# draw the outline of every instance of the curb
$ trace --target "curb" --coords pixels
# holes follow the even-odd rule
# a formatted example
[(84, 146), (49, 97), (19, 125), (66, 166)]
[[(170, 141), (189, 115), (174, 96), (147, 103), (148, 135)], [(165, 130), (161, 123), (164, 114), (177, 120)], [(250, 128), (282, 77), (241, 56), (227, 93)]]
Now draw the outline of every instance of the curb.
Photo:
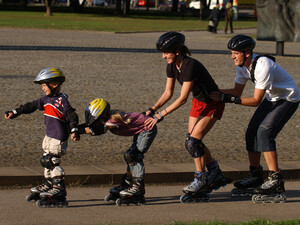
[[(78, 175), (74, 174), (72, 175), (67, 175), (65, 180), (66, 184), (70, 186), (97, 185), (110, 185), (119, 184), (124, 174), (94, 174)], [(189, 182), (193, 179), (194, 173), (192, 172), (160, 172), (158, 173), (147, 173), (145, 179), (145, 183), (150, 184), (178, 183), (182, 183)], [(40, 184), (42, 179), (42, 175), (31, 175), (27, 176), (0, 176), (0, 186), (5, 187), (35, 186)], [(293, 169), (291, 170), (282, 170), (282, 174), (286, 181), (293, 181), (300, 180), (300, 169)], [(223, 171), (224, 176), (233, 180), (238, 180), (242, 179), (248, 175), (249, 171)], [(267, 177), (267, 171), (264, 171), (264, 176)]]

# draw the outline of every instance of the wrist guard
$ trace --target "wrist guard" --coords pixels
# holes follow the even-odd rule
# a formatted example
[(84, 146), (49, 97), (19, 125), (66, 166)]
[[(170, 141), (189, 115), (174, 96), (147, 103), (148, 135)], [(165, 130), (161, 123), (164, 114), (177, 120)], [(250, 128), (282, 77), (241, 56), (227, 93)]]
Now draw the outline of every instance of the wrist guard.
[(10, 111), (6, 111), (5, 114), (8, 115), (10, 113), (14, 114), (9, 118), (12, 119), (13, 119), (17, 117), (22, 114), (22, 109), (20, 108), (18, 108)]
[(240, 97), (230, 94), (221, 93), (221, 101), (226, 103), (230, 103), (241, 104), (241, 101)]

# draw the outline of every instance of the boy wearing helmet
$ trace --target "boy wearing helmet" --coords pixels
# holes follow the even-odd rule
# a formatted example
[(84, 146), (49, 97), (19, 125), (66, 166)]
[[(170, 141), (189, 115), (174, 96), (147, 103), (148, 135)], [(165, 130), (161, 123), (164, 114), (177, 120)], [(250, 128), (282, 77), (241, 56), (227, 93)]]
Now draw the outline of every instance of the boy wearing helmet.
[(75, 109), (71, 107), (66, 94), (60, 92), (61, 86), (65, 79), (65, 77), (59, 69), (53, 67), (42, 69), (33, 82), (41, 85), (45, 95), (37, 100), (27, 103), (11, 111), (7, 111), (5, 114), (5, 119), (13, 119), (22, 114), (27, 114), (32, 113), (38, 109), (44, 112), (44, 120), (46, 135), (44, 138), (42, 148), (43, 146), (44, 153), (40, 160), (41, 165), (44, 167), (44, 181), (42, 185), (31, 188), (31, 194), (26, 197), (27, 201), (38, 200), (37, 205), (41, 206), (45, 204), (50, 205), (67, 205), (66, 198), (66, 193), (64, 181), (64, 176), (65, 176), (63, 168), (59, 166), (60, 162), (60, 157), (66, 154), (68, 137), (70, 133), (73, 140), (75, 141), (79, 140), (78, 127), (78, 117), (75, 111)]
[[(251, 37), (244, 35), (235, 35), (228, 43), (228, 47), (231, 51), (231, 57), (237, 67), (235, 81), (235, 85), (233, 89), (222, 90), (222, 93), (214, 93), (210, 96), (216, 100), (244, 105), (245, 106), (258, 107), (249, 123), (246, 133), (246, 149), (248, 152), (248, 156), (250, 163), (250, 176), (240, 181), (235, 182), (234, 186), (237, 187), (233, 191), (233, 195), (248, 194), (258, 193), (252, 197), (254, 202), (263, 201), (269, 202), (274, 200), (279, 201), (285, 201), (285, 197), (282, 195), (273, 198), (261, 197), (262, 195), (279, 194), (284, 192), (284, 181), (280, 170), (278, 167), (275, 138), (297, 109), (299, 104), (300, 99), (299, 90), (290, 74), (270, 58), (254, 54), (255, 42)], [(253, 81), (255, 86), (253, 97), (240, 97), (248, 80)], [(261, 152), (264, 156), (269, 170), (269, 175), (267, 180), (263, 183), (263, 169), (260, 163)]]
[[(185, 144), (187, 150), (194, 159), (196, 169), (194, 181), (182, 190), (187, 194), (181, 198), (182, 202), (194, 202), (195, 193), (203, 193), (205, 200), (208, 193), (214, 189), (218, 189), (220, 186), (224, 186), (229, 182), (228, 179), (224, 178), (217, 162), (212, 156), (209, 150), (202, 141), (204, 137), (213, 126), (217, 120), (221, 119), (223, 113), (224, 107), (223, 103), (211, 101), (208, 94), (214, 91), (219, 91), (218, 87), (206, 68), (198, 61), (188, 56), (191, 55), (189, 50), (185, 45), (185, 36), (177, 32), (167, 32), (158, 38), (156, 45), (157, 50), (162, 52), (162, 58), (167, 61), (167, 78), (165, 91), (155, 104), (146, 112), (146, 115), (154, 115), (154, 119), (150, 118), (146, 121), (146, 125), (151, 127), (164, 117), (185, 104), (191, 91), (193, 95), (193, 104), (190, 112), (188, 132)], [(167, 103), (172, 97), (176, 80), (182, 85), (180, 97), (167, 107), (159, 112), (155, 114), (155, 112)], [(206, 165), (207, 171), (205, 169)]]
[(145, 122), (149, 117), (142, 113), (131, 112), (127, 113), (117, 110), (111, 110), (108, 102), (101, 98), (97, 98), (90, 102), (85, 111), (85, 117), (86, 123), (79, 125), (79, 132), (82, 134), (91, 134), (92, 136), (105, 134), (107, 130), (114, 134), (122, 136), (133, 136), (132, 146), (125, 152), (124, 157), (127, 167), (126, 173), (123, 177), (121, 184), (118, 186), (110, 189), (110, 195), (105, 197), (105, 201), (115, 200), (117, 205), (132, 203), (135, 204), (144, 204), (145, 200), (144, 196), (145, 192), (144, 180), (145, 174), (145, 169), (143, 161), (145, 152), (147, 152), (155, 138), (157, 133), (157, 127), (155, 126), (149, 128), (145, 126)]

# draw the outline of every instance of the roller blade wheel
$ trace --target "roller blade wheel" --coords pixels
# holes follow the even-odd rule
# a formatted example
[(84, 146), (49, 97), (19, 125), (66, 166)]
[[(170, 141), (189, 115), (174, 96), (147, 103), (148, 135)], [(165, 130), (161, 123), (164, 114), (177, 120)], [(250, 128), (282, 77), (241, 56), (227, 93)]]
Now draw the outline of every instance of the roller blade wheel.
[(274, 194), (268, 195), (254, 194), (252, 197), (252, 202), (255, 203), (285, 203), (286, 201), (286, 196), (283, 194)]
[(232, 188), (231, 195), (234, 197), (250, 197), (254, 195), (254, 190), (253, 188), (243, 189), (234, 188), (233, 190)]
[(117, 206), (121, 206), (125, 205), (128, 206), (132, 205), (137, 206), (141, 206), (146, 204), (146, 201), (144, 197), (140, 198), (140, 197), (138, 198), (118, 198), (115, 203), (116, 203)]
[(209, 197), (208, 193), (202, 193), (198, 194), (186, 194), (181, 196), (180, 198), (180, 202), (184, 204), (189, 203), (194, 203), (207, 202), (209, 201)]
[(40, 208), (44, 207), (48, 208), (52, 207), (57, 208), (64, 208), (68, 207), (68, 201), (64, 200), (58, 201), (60, 200), (43, 200), (41, 199), (36, 201), (36, 205)]

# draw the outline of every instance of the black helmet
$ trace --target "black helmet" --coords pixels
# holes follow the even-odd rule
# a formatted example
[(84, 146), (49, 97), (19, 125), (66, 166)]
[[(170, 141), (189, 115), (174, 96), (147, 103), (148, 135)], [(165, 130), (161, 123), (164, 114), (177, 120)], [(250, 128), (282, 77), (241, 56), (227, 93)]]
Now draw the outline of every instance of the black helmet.
[(176, 32), (167, 32), (159, 37), (156, 43), (156, 48), (158, 51), (165, 52), (173, 52), (177, 50), (184, 45), (185, 40), (185, 36), (183, 34)]
[(237, 35), (230, 39), (230, 41), (228, 43), (228, 49), (235, 51), (239, 51), (244, 52), (248, 50), (253, 50), (255, 47), (256, 41), (255, 43), (254, 39), (248, 36), (244, 35)]

